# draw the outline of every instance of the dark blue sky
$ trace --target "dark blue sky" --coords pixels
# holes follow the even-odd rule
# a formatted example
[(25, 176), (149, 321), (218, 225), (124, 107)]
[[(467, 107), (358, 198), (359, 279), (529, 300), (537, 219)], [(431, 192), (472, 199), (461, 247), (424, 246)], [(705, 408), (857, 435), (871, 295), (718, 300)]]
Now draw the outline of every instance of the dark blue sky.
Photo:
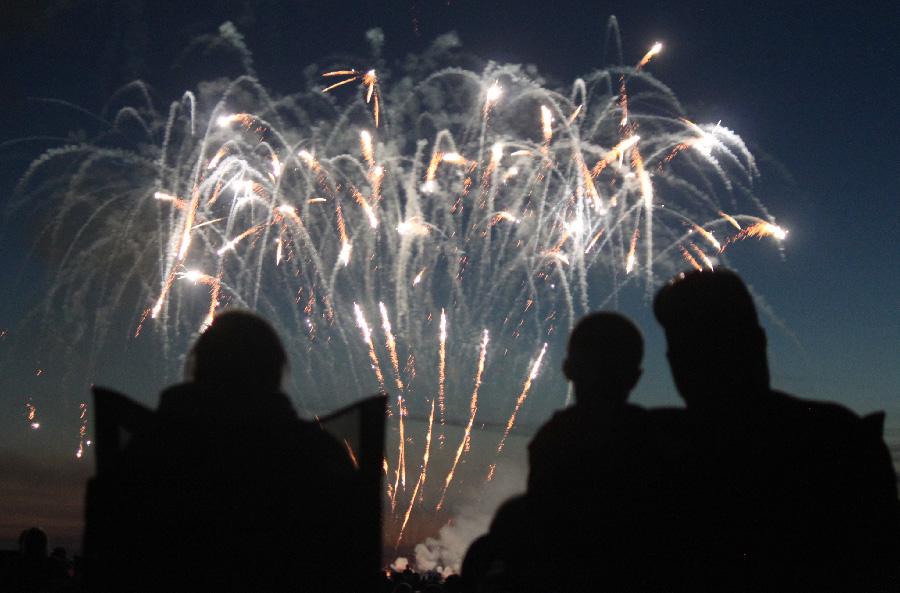
[[(150, 82), (162, 104), (197, 82), (196, 72), (178, 68), (178, 57), (191, 40), (230, 19), (245, 36), (262, 83), (277, 92), (295, 92), (302, 84), (301, 70), (310, 63), (332, 61), (338, 55), (366, 55), (364, 31), (377, 25), (386, 33), (385, 55), (392, 59), (422, 50), (436, 35), (455, 29), (468, 51), (491, 60), (536, 64), (543, 75), (564, 83), (603, 64), (605, 21), (610, 14), (618, 15), (626, 64), (636, 61), (655, 40), (663, 42), (665, 51), (652, 62), (652, 73), (671, 87), (695, 121), (721, 122), (741, 134), (755, 152), (763, 175), (756, 192), (790, 234), (782, 257), (773, 249), (747, 244), (734, 250), (739, 269), (790, 331), (785, 331), (768, 322), (775, 385), (804, 396), (839, 401), (862, 413), (886, 407), (897, 425), (900, 377), (900, 269), (896, 236), (900, 213), (900, 119), (897, 108), (900, 83), (900, 13), (893, 2), (572, 2), (493, 2), (471, 0), (372, 2), (221, 1), (217, 2), (95, 2), (67, 0), (0, 15), (0, 105), (0, 143), (33, 135), (66, 136), (69, 122), (27, 97), (52, 97), (72, 101), (96, 113), (115, 88), (136, 77)], [(33, 297), (28, 288), (35, 274), (19, 275), (29, 232), (6, 220), (0, 238), (0, 330), (14, 328)], [(640, 321), (648, 337), (647, 369), (637, 397), (648, 404), (677, 402), (665, 366), (660, 335), (646, 309), (627, 310)], [(37, 140), (0, 146), (0, 201), (6, 209), (14, 181), (32, 158), (60, 142)], [(21, 398), (15, 393), (0, 393), (2, 414), (21, 414)]]

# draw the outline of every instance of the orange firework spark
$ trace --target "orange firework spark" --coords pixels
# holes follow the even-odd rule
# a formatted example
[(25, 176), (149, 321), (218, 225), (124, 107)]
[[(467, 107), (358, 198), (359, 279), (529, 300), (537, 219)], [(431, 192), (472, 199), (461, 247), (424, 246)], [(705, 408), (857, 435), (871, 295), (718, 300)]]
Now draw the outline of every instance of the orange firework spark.
[(691, 248), (697, 255), (704, 264), (709, 270), (713, 270), (714, 268), (713, 262), (710, 259), (702, 249), (694, 243), (690, 243)]
[[(505, 445), (506, 440), (512, 429), (517, 415), (529, 392), (533, 381), (537, 376), (543, 358), (547, 350), (548, 344), (544, 343), (542, 349), (537, 357), (517, 399), (515, 407), (509, 419), (502, 438), (498, 446), (497, 451), (498, 455), (501, 453)], [(494, 473), (491, 469), (490, 476)], [(492, 479), (489, 476), (488, 480)]]
[(173, 204), (177, 209), (184, 209), (187, 205), (186, 201), (173, 195), (163, 192), (158, 191), (154, 193), (154, 199), (161, 201), (169, 202)]
[(348, 455), (354, 468), (359, 468), (359, 463), (356, 455), (349, 441), (345, 438), (343, 442), (348, 452)]
[(653, 57), (660, 53), (662, 49), (662, 43), (657, 42), (647, 52), (636, 66), (636, 69), (639, 70), (643, 68)]
[(381, 391), (384, 391), (384, 379), (377, 356), (372, 339), (371, 331), (362, 311), (358, 304), (354, 302), (354, 310), (357, 326), (361, 330), (364, 342), (369, 347), (369, 355), (372, 366), (374, 372)]
[(635, 146), (640, 139), (639, 135), (631, 135), (621, 141), (604, 155), (595, 165), (591, 171), (591, 176), (595, 178), (612, 162), (622, 160), (626, 151)]
[(368, 219), (370, 225), (373, 229), (378, 227), (378, 219), (373, 207), (357, 188), (351, 187), (351, 193), (356, 201), (362, 208)]
[(25, 402), (26, 414), (26, 420), (29, 424), (29, 427), (33, 430), (39, 429), (41, 425), (37, 418), (36, 407), (30, 400)]
[(376, 71), (373, 69), (363, 72), (353, 69), (326, 72), (321, 76), (328, 77), (346, 76), (347, 78), (324, 88), (322, 92), (325, 93), (337, 88), (356, 81), (361, 81), (366, 90), (366, 104), (372, 103), (374, 119), (376, 128), (379, 126), (380, 118), (379, 92), (377, 87), (378, 83)]
[(463, 436), (459, 445), (451, 468), (447, 475), (440, 499), (436, 507), (437, 511), (442, 508), (445, 496), (452, 480), (457, 466), (464, 451), (468, 450), (471, 437), (471, 431), (477, 411), (478, 395), (479, 390), (482, 380), (486, 355), (486, 350), (489, 339), (488, 331), (486, 328), (483, 333), (478, 365), (474, 381), (474, 386), (472, 396), (470, 403), (470, 416)]
[(431, 441), (435, 407), (435, 402), (432, 398), (427, 434), (426, 432), (426, 442), (425, 451), (423, 456), (422, 469), (412, 494), (408, 507), (401, 525), (395, 547), (399, 547), (401, 541), (407, 524), (416, 501), (420, 488), (424, 486), (426, 480), (428, 463), (429, 463)]
[(739, 231), (743, 230), (741, 226), (735, 218), (722, 211), (717, 212), (722, 216), (722, 218), (728, 222)]
[(404, 391), (404, 385), (401, 378), (399, 366), (399, 361), (396, 348), (396, 341), (392, 332), (392, 328), (386, 307), (383, 302), (379, 302), (379, 308), (382, 319), (382, 327), (385, 333), (386, 339), (385, 344), (389, 353), (395, 378), (395, 383), (399, 391)]
[(374, 166), (374, 151), (371, 133), (363, 129), (360, 133), (360, 147), (364, 158), (370, 167)]
[(633, 271), (636, 261), (636, 249), (637, 243), (640, 233), (638, 228), (636, 228), (632, 236), (628, 253), (626, 259), (626, 265), (625, 269), (627, 274), (629, 274)]
[(345, 223), (341, 206), (337, 204), (336, 208), (337, 226), (341, 241), (341, 249), (337, 260), (346, 267), (349, 263), (352, 246), (347, 235)]
[(247, 237), (255, 234), (262, 230), (267, 225), (261, 224), (257, 224), (244, 231), (232, 239), (227, 242), (218, 250), (217, 254), (221, 256), (228, 251), (233, 250), (240, 241)]
[(594, 246), (604, 233), (604, 229), (600, 229), (593, 237), (586, 247), (584, 252), (585, 254), (589, 253)]
[(86, 443), (85, 439), (87, 428), (87, 404), (84, 402), (80, 402), (80, 416), (79, 439), (79, 444), (75, 454), (77, 459), (81, 459), (83, 456)]
[(685, 261), (692, 266), (695, 270), (699, 271), (703, 271), (703, 268), (690, 253), (689, 251), (682, 246), (679, 246), (679, 250), (680, 250)]
[(192, 195), (187, 214), (185, 218), (180, 244), (177, 253), (177, 259), (180, 263), (186, 258), (191, 241), (191, 233), (199, 204), (200, 194), (199, 187), (195, 186)]
[(544, 143), (545, 145), (549, 145), (552, 139), (552, 130), (553, 116), (551, 110), (542, 104), (540, 109), (541, 113), (541, 127)]
[(438, 371), (439, 377), (438, 394), (438, 398), (440, 414), (440, 422), (442, 426), (445, 424), (445, 380), (447, 324), (445, 312), (442, 307), (440, 321), (439, 348), (439, 367)]
[(484, 117), (488, 116), (493, 105), (499, 100), (503, 93), (503, 90), (498, 81), (495, 80), (493, 84), (487, 89), (485, 96), (485, 102), (483, 112)]
[(569, 117), (566, 122), (568, 126), (571, 126), (581, 112), (583, 108), (583, 104), (579, 104), (577, 107)]
[(778, 225), (764, 221), (759, 221), (745, 228), (727, 240), (725, 245), (721, 249), (723, 252), (727, 245), (743, 240), (750, 237), (754, 237), (760, 239), (764, 237), (770, 236), (780, 241), (786, 239), (788, 231)]
[(722, 250), (722, 246), (720, 242), (708, 231), (702, 227), (696, 224), (693, 224), (692, 227), (708, 242), (717, 250), (720, 251)]

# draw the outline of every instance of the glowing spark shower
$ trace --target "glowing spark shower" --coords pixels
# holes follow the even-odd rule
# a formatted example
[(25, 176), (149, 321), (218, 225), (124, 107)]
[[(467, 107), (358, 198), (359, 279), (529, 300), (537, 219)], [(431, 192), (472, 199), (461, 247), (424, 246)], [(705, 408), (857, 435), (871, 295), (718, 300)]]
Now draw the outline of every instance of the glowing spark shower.
[[(62, 243), (48, 302), (58, 311), (84, 310), (86, 287), (104, 286), (83, 318), (98, 319), (96, 332), (64, 332), (65, 314), (47, 321), (48, 330), (72, 337), (66, 348), (85, 351), (126, 332), (152, 344), (166, 369), (180, 367), (179, 355), (225, 306), (253, 309), (274, 322), (291, 352), (291, 389), (304, 413), (325, 413), (369, 393), (390, 389), (389, 447), (383, 463), (391, 511), (384, 527), (397, 546), (421, 513), (449, 513), (461, 485), (504, 471), (499, 456), (516, 426), (538, 424), (545, 414), (530, 407), (529, 392), (540, 389), (561, 407), (567, 392), (558, 374), (539, 372), (544, 362), (558, 359), (567, 332), (584, 313), (654, 289), (658, 280), (684, 268), (721, 265), (731, 244), (752, 237), (782, 243), (788, 235), (750, 191), (758, 174), (755, 160), (739, 136), (723, 125), (690, 123), (675, 96), (649, 72), (662, 46), (655, 45), (632, 67), (618, 65), (588, 73), (565, 88), (547, 88), (520, 66), (490, 63), (480, 72), (450, 66), (450, 51), (439, 47), (402, 70), (373, 59), (380, 70), (330, 69), (323, 75), (331, 84), (276, 98), (250, 76), (201, 84), (158, 113), (152, 105), (127, 106), (148, 131), (128, 148), (103, 143), (135, 135), (103, 133), (96, 141), (51, 150), (30, 166), (18, 187), (30, 207), (52, 211), (42, 236)], [(467, 452), (483, 441), (493, 460), (474, 468), (479, 456)], [(37, 429), (35, 407), (29, 402), (25, 417)]]

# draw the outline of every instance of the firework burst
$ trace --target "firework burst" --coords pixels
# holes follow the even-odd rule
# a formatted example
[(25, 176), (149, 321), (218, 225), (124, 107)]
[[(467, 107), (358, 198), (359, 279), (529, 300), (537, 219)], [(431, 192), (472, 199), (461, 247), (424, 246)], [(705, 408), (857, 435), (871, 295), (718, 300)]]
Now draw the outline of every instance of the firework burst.
[[(377, 77), (374, 70), (332, 70), (323, 76), (341, 81), (275, 100), (250, 75), (185, 95), (160, 114), (148, 104), (129, 110), (147, 132), (128, 150), (94, 143), (53, 149), (30, 166), (18, 189), (34, 203), (55, 205), (45, 234), (64, 247), (47, 307), (68, 310), (83, 306), (84, 287), (96, 283), (109, 289), (94, 295), (92, 311), (144, 311), (127, 318), (139, 340), (157, 340), (162, 357), (173, 360), (224, 306), (254, 309), (275, 322), (292, 351), (292, 389), (307, 412), (327, 411), (374, 390), (394, 389), (390, 429), (396, 436), (384, 464), (391, 514), (386, 524), (397, 546), (417, 510), (443, 508), (476, 432), (475, 415), (497, 426), (499, 456), (518, 419), (529, 417), (527, 396), (553, 373), (540, 373), (578, 317), (604, 305), (632, 283), (652, 292), (658, 279), (686, 266), (713, 267), (731, 243), (751, 237), (782, 241), (786, 235), (751, 192), (757, 164), (739, 136), (723, 126), (688, 122), (675, 95), (648, 72), (657, 44), (633, 67), (616, 66), (591, 72), (564, 89), (545, 88), (518, 66), (489, 64), (482, 72), (440, 67), (440, 51), (407, 71)], [(464, 429), (460, 443), (444, 448), (450, 424)], [(330, 93), (353, 82), (363, 85), (357, 98)], [(110, 326), (87, 335), (105, 341)], [(73, 220), (85, 204), (91, 209), (87, 219)], [(566, 389), (554, 386), (562, 406)]]

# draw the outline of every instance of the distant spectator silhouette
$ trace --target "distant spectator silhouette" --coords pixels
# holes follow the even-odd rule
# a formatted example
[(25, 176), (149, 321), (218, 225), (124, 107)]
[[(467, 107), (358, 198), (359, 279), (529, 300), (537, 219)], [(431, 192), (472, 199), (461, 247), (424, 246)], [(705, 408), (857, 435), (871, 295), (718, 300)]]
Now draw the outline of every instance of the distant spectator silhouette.
[(759, 324), (753, 300), (741, 279), (731, 271), (719, 270), (682, 274), (660, 290), (654, 302), (655, 315), (665, 330), (670, 365), (676, 386), (687, 405), (687, 435), (690, 452), (683, 467), (677, 499), (680, 507), (679, 576), (672, 589), (695, 591), (900, 591), (898, 546), (900, 526), (895, 476), (881, 436), (882, 414), (862, 419), (840, 405), (796, 398), (770, 389), (765, 334)]
[(33, 527), (23, 531), (20, 535), (18, 541), (19, 546), (18, 553), (6, 574), (0, 574), (0, 590), (20, 593), (41, 593), (62, 590), (70, 580), (68, 572), (57, 562), (48, 555), (48, 539), (46, 534), (41, 528)]
[(573, 385), (576, 404), (555, 414), (535, 435), (529, 446), (530, 470), (526, 497), (510, 499), (498, 510), (489, 535), (475, 542), (465, 560), (463, 577), (484, 591), (559, 591), (604, 590), (661, 591), (659, 575), (669, 576), (662, 563), (668, 551), (660, 532), (668, 532), (665, 523), (671, 508), (667, 490), (670, 484), (669, 473), (679, 448), (669, 439), (670, 426), (678, 416), (629, 404), (626, 399), (640, 378), (644, 341), (632, 321), (616, 313), (598, 312), (581, 319), (570, 336), (563, 372)]
[[(188, 382), (166, 389), (161, 396), (154, 430), (134, 437), (124, 453), (112, 512), (118, 513), (120, 547), (106, 563), (108, 581), (101, 585), (109, 590), (153, 591), (356, 591), (360, 583), (359, 564), (353, 561), (360, 539), (355, 532), (360, 521), (356, 477), (346, 450), (316, 425), (299, 418), (280, 386), (287, 359), (274, 329), (260, 318), (247, 312), (233, 311), (219, 315), (197, 341), (185, 365)], [(340, 572), (328, 570), (339, 558), (343, 564)]]

